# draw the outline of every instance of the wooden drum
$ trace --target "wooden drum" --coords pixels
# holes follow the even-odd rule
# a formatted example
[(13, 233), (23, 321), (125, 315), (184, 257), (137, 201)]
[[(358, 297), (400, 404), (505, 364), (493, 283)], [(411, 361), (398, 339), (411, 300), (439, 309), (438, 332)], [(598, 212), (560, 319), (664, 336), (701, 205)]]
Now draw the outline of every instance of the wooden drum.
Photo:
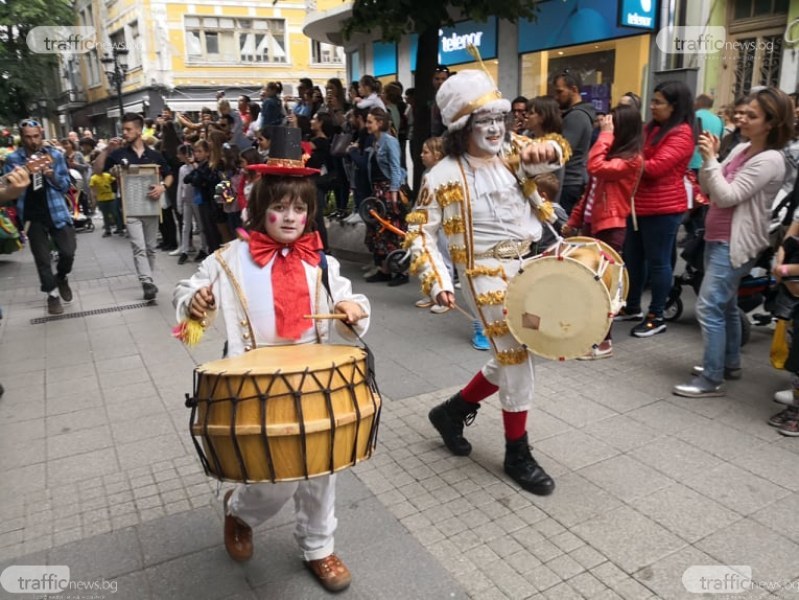
[(186, 401), (191, 410), (190, 433), (207, 473), (221, 480), (241, 482), (273, 482), (306, 479), (339, 471), (371, 457), (375, 447), (381, 401), (367, 369), (367, 352), (357, 346), (307, 344), (260, 348), (236, 357), (212, 361), (195, 369), (194, 395)]

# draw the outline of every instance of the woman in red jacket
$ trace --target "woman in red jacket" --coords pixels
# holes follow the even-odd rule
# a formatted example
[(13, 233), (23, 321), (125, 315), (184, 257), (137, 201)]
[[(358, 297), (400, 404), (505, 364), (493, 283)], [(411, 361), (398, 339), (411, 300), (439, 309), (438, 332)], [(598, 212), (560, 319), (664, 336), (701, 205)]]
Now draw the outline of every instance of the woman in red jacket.
[[(694, 151), (695, 142), (693, 129), (694, 115), (692, 94), (687, 85), (678, 81), (666, 81), (656, 86), (650, 105), (652, 119), (644, 127), (644, 171), (633, 202), (631, 215), (627, 220), (627, 233), (624, 245), (624, 259), (629, 273), (630, 287), (626, 307), (616, 320), (643, 320), (631, 330), (631, 335), (638, 337), (647, 337), (666, 331), (663, 312), (672, 281), (673, 272), (672, 259), (677, 231), (687, 206), (687, 195), (683, 177)], [(651, 285), (651, 299), (648, 312), (645, 317), (641, 310), (641, 297), (644, 285), (648, 280)]]
[[(589, 152), (587, 167), (589, 178), (586, 192), (574, 209), (562, 233), (565, 237), (582, 233), (597, 238), (621, 253), (625, 238), (627, 218), (631, 211), (630, 200), (641, 176), (643, 164), (642, 149), (642, 125), (640, 112), (632, 106), (618, 105), (610, 114), (599, 117), (600, 135)], [(584, 359), (606, 358), (612, 356), (610, 333), (607, 338)]]

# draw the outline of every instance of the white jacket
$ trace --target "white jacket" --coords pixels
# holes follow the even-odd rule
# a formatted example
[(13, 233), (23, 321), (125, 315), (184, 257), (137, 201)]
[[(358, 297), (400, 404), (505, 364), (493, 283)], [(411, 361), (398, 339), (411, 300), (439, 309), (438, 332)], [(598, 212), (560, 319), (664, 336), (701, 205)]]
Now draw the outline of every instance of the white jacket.
[[(203, 287), (211, 286), (216, 303), (216, 310), (208, 312), (207, 320), (210, 324), (220, 311), (224, 315), (229, 356), (235, 356), (254, 348), (269, 345), (285, 345), (293, 342), (277, 339), (257, 339), (253, 344), (254, 330), (247, 309), (240, 300), (236, 288), (223, 267), (224, 262), (236, 280), (240, 289), (244, 290), (243, 273), (241, 262), (242, 245), (246, 246), (246, 242), (236, 239), (205, 259), (197, 272), (191, 278), (180, 281), (173, 294), (173, 303), (176, 309), (176, 317), (179, 323), (188, 316), (190, 303), (195, 293)], [(364, 295), (353, 293), (350, 281), (340, 274), (340, 266), (334, 257), (326, 256), (332, 302), (322, 283), (322, 268), (304, 263), (312, 307), (311, 313), (330, 313), (337, 302), (346, 301), (357, 303), (366, 315), (370, 315), (370, 303)], [(330, 335), (330, 320), (316, 320), (316, 342), (328, 343)], [(358, 335), (363, 335), (368, 329), (370, 321), (369, 316), (359, 321), (354, 327)], [(338, 332), (346, 339), (355, 339), (352, 333), (341, 321), (336, 321)]]

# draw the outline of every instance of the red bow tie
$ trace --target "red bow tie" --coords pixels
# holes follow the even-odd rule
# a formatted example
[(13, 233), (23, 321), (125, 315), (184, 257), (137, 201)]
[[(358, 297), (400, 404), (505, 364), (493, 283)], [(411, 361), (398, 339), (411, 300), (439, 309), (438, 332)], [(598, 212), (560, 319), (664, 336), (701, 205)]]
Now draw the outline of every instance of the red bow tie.
[[(311, 299), (303, 262), (316, 266), (321, 262), (320, 251), (323, 247), (318, 231), (303, 235), (291, 244), (280, 244), (264, 233), (253, 231), (249, 234), (249, 250), (254, 261), (262, 268), (275, 257), (271, 275), (275, 314), (276, 329), (279, 337), (287, 339), (296, 340), (314, 324), (303, 316), (311, 312)], [(282, 249), (289, 250), (284, 256)]]

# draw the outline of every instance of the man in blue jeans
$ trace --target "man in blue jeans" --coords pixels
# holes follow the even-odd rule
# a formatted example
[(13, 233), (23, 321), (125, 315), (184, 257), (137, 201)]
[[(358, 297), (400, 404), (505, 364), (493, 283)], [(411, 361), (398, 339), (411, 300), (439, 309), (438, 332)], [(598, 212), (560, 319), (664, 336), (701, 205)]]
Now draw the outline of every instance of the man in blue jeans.
[[(47, 294), (47, 306), (49, 314), (58, 315), (64, 312), (62, 302), (68, 304), (74, 299), (67, 278), (73, 266), (76, 242), (72, 218), (65, 196), (71, 185), (68, 169), (63, 154), (43, 145), (43, 134), (41, 124), (33, 119), (22, 120), (19, 126), (22, 146), (7, 157), (4, 166), (4, 173), (8, 173), (38, 157), (49, 157), (49, 164), (33, 170), (29, 185), (19, 197), (17, 204), (20, 222), (26, 225), (28, 241), (36, 264), (42, 291)], [(56, 274), (52, 272), (50, 248), (51, 241), (58, 252)]]

